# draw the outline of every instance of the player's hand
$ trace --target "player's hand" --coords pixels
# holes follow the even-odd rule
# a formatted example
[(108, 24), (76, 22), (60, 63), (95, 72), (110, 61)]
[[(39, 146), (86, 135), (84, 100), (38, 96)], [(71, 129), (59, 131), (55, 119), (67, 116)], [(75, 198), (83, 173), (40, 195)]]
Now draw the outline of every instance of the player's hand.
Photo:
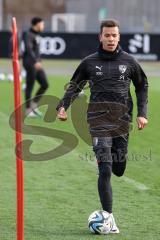
[(34, 65), (35, 69), (38, 70), (42, 69), (42, 65), (41, 62), (36, 62)]
[(148, 124), (148, 120), (146, 118), (142, 117), (137, 117), (137, 125), (139, 130), (141, 130)]
[(57, 118), (58, 116), (58, 120), (59, 119), (62, 121), (66, 121), (67, 119), (67, 114), (64, 108), (62, 106), (58, 111)]

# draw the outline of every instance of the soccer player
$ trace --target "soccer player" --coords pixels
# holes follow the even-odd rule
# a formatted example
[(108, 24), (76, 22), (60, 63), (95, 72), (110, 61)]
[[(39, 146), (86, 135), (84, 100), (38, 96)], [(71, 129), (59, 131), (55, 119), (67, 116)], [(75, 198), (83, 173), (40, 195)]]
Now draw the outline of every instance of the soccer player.
[[(66, 110), (77, 96), (88, 80), (90, 89), (90, 100), (87, 113), (87, 119), (89, 124), (89, 128), (93, 144), (93, 149), (95, 153), (99, 170), (98, 185), (98, 191), (103, 210), (108, 211), (113, 217), (112, 208), (112, 196), (111, 177), (112, 173), (119, 177), (123, 175), (126, 167), (126, 161), (129, 133), (129, 123), (131, 122), (133, 105), (132, 98), (130, 92), (130, 84), (132, 80), (135, 89), (137, 101), (137, 123), (138, 129), (143, 129), (147, 124), (147, 105), (148, 85), (146, 76), (139, 64), (133, 57), (124, 51), (122, 49), (119, 44), (120, 37), (118, 21), (112, 20), (106, 20), (101, 23), (99, 36), (100, 44), (97, 52), (96, 52), (82, 60), (82, 61), (76, 70), (64, 95), (57, 106), (58, 116), (59, 120), (67, 120), (67, 115)], [(116, 224), (114, 217), (113, 216), (114, 222), (112, 230), (111, 228), (111, 233), (119, 233), (119, 229)]]
[[(40, 38), (39, 34), (44, 30), (44, 22), (42, 18), (38, 17), (34, 17), (31, 21), (31, 27), (24, 37), (24, 48), (23, 61), (23, 65), (26, 71), (26, 86), (25, 90), (26, 110), (26, 115), (29, 117), (33, 117), (40, 116), (43, 114), (38, 110), (37, 106), (40, 99), (45, 92), (47, 90), (48, 86), (47, 78), (42, 66), (40, 54), (40, 48), (39, 46), (40, 42)], [(32, 102), (31, 101), (31, 96), (33, 89), (35, 81), (36, 80), (37, 80), (40, 86), (40, 87), (36, 93), (34, 98)]]

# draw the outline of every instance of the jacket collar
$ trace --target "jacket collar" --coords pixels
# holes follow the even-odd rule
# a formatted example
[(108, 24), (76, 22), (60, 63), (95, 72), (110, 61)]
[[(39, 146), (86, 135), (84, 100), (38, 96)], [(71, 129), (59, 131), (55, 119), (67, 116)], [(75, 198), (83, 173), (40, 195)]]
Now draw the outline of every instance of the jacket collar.
[(32, 28), (30, 28), (30, 32), (31, 32), (35, 34), (39, 34), (40, 33), (36, 31)]
[(102, 44), (100, 44), (98, 48), (98, 53), (101, 58), (108, 60), (112, 60), (118, 57), (119, 55), (122, 51), (122, 49), (120, 45), (119, 44), (114, 52), (110, 52), (105, 50), (102, 48)]

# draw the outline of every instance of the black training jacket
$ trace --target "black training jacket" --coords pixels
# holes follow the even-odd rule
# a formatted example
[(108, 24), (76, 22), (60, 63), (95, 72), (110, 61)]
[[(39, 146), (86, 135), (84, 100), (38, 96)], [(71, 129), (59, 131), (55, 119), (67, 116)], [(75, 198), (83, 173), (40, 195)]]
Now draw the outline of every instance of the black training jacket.
[(23, 64), (26, 66), (33, 66), (35, 63), (40, 61), (41, 59), (40, 54), (40, 50), (39, 46), (40, 42), (40, 38), (39, 33), (35, 31), (31, 28), (28, 32), (25, 33), (23, 38), (24, 40), (24, 47), (23, 60)]
[(88, 81), (90, 89), (90, 103), (97, 102), (114, 102), (123, 104), (127, 106), (129, 115), (132, 116), (132, 112), (133, 106), (132, 100), (130, 92), (130, 83), (132, 82), (135, 88), (136, 95), (137, 99), (137, 106), (138, 116), (147, 118), (147, 96), (148, 88), (147, 77), (138, 63), (133, 57), (121, 49), (120, 45), (113, 53), (103, 50), (101, 44), (98, 51), (82, 60), (82, 61), (71, 78), (69, 86), (65, 93), (63, 98), (60, 101), (56, 109), (58, 109), (63, 106), (66, 110), (76, 97)]

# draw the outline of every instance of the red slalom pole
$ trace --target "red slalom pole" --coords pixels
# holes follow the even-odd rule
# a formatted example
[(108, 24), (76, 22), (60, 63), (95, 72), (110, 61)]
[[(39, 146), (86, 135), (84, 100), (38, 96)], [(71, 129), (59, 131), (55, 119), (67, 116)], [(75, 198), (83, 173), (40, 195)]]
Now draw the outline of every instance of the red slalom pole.
[[(13, 64), (14, 84), (14, 103), (15, 119), (16, 139), (16, 145), (19, 144), (18, 152), (20, 153), (19, 156), (22, 156), (22, 143), (21, 145), (22, 139), (22, 120), (21, 101), (21, 97), (20, 76), (20, 71), (18, 47), (17, 27), (16, 20), (14, 17), (12, 20), (12, 32), (13, 50), (13, 54), (12, 58)], [(24, 186), (23, 165), (23, 160), (16, 155), (16, 164), (17, 184), (17, 240), (24, 240)]]

